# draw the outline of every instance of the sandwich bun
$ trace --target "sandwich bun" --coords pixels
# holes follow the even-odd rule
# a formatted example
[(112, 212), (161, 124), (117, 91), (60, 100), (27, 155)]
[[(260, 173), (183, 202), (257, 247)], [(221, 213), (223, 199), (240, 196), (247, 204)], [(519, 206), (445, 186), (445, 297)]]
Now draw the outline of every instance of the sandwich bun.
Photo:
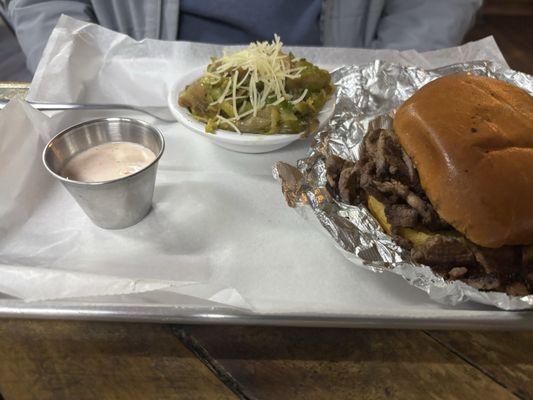
[(398, 109), (394, 121), (394, 129), (400, 143), (417, 168), (422, 188), (439, 215), (472, 242), (484, 247), (497, 248), (506, 245), (533, 245), (533, 97), (518, 87), (492, 78), (463, 74), (455, 74), (436, 79), (420, 89)]

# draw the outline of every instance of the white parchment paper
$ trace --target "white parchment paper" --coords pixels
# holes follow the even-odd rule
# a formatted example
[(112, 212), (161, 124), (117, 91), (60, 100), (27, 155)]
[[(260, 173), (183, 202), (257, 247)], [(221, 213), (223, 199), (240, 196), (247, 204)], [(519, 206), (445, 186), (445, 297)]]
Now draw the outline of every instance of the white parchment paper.
[[(151, 303), (188, 300), (216, 306), (230, 306), (261, 312), (305, 312), (348, 313), (355, 308), (401, 309), (415, 304), (426, 309), (443, 308), (392, 274), (377, 275), (353, 266), (317, 231), (286, 207), (277, 183), (271, 178), (271, 167), (277, 160), (293, 163), (305, 154), (308, 144), (300, 141), (275, 153), (257, 155), (234, 153), (218, 147), (176, 123), (161, 124), (141, 115), (136, 116), (154, 124), (164, 132), (167, 146), (159, 168), (152, 213), (137, 225), (123, 230), (107, 231), (93, 225), (60, 184), (47, 175), (41, 163), (41, 152), (47, 139), (69, 124), (104, 115), (100, 113), (79, 112), (61, 113), (49, 118), (20, 101), (13, 101), (0, 115), (0, 292), (29, 301), (129, 294)], [(45, 101), (101, 102), (129, 103), (141, 106), (164, 106), (168, 89), (182, 73), (207, 63), (210, 56), (221, 54), (222, 47), (213, 45), (145, 40), (140, 42), (92, 24), (62, 17), (52, 34), (30, 89), (29, 99)], [(413, 51), (366, 50), (323, 48), (293, 48), (294, 53), (329, 68), (381, 59), (426, 67), (435, 67), (457, 62), (484, 59), (506, 64), (492, 37), (460, 47), (421, 54)]]

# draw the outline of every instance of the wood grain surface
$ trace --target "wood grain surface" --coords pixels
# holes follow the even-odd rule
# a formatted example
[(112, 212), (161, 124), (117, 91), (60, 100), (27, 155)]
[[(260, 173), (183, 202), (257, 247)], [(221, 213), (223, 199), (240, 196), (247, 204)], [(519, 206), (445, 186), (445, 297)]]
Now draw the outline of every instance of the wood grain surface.
[(204, 364), (179, 341), (168, 326), (161, 325), (46, 321), (0, 320), (0, 392), (5, 400), (23, 400), (27, 399), (50, 400), (72, 399), (76, 400), (95, 399), (231, 399), (237, 398)]
[[(500, 382), (511, 378), (515, 359), (505, 356), (505, 350), (494, 355), (493, 362), (502, 367), (501, 381), (484, 372), (476, 363), (470, 362), (459, 352), (451, 351), (426, 332), (420, 331), (312, 329), (249, 327), (199, 327), (175, 328), (183, 341), (208, 363), (212, 362), (220, 375), (231, 378), (246, 397), (253, 399), (418, 399), (526, 399), (529, 382), (533, 382), (533, 358), (529, 356), (519, 358), (523, 364), (520, 370), (521, 378), (513, 381), (516, 386), (510, 389)], [(517, 346), (528, 347), (533, 339), (533, 333), (506, 334), (517, 339)], [(463, 332), (455, 332), (456, 337), (460, 338)]]
[(451, 332), (427, 332), (430, 336), (472, 365), (476, 365), (478, 369), (523, 399), (533, 399), (533, 332), (473, 332), (469, 331), (461, 332)]
[(0, 324), (0, 392), (4, 399), (262, 399), (379, 399), (390, 398), (413, 399), (532, 399), (533, 365), (533, 332), (491, 332), (324, 329), (247, 327), (179, 326), (113, 323), (13, 320), (2, 320)]

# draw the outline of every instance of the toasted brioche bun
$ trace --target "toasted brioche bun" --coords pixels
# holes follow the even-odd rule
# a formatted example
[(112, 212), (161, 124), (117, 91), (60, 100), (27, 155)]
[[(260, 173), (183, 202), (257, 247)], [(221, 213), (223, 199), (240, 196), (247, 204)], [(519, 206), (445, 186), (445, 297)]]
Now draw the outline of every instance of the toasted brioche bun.
[(399, 108), (394, 120), (394, 130), (402, 146), (417, 167), (422, 187), (439, 215), (470, 240), (481, 246), (495, 248), (505, 245), (533, 245), (533, 97), (520, 88), (495, 79), (470, 75), (459, 74), (439, 78), (421, 88)]

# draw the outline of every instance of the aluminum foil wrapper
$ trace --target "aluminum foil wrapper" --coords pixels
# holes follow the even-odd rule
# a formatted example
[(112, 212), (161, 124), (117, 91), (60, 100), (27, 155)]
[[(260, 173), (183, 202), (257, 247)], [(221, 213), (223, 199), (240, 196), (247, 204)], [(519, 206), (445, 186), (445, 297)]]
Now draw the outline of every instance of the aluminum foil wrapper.
[(427, 292), (432, 299), (441, 303), (452, 305), (467, 301), (492, 305), (505, 310), (533, 309), (533, 295), (523, 296), (510, 296), (505, 293), (480, 291), (460, 281), (448, 281), (436, 274), (427, 266), (412, 262), (408, 253), (392, 241), (365, 207), (353, 206), (338, 201), (327, 189), (325, 160), (328, 155), (336, 155), (352, 162), (358, 158), (363, 137), (370, 130), (378, 128), (390, 128), (395, 109), (421, 87), (438, 77), (459, 72), (493, 77), (517, 85), (533, 95), (533, 77), (490, 62), (480, 61), (452, 65), (430, 70), (379, 61), (370, 64), (347, 66), (332, 72), (332, 80), (338, 87), (334, 114), (325, 127), (314, 136), (307, 157), (298, 161), (296, 167), (280, 162), (273, 167), (274, 177), (280, 181), (285, 198), (289, 206), (300, 209), (304, 213), (311, 210), (328, 234), (332, 237), (348, 259), (355, 264), (377, 272), (389, 271), (400, 275), (412, 285)]

